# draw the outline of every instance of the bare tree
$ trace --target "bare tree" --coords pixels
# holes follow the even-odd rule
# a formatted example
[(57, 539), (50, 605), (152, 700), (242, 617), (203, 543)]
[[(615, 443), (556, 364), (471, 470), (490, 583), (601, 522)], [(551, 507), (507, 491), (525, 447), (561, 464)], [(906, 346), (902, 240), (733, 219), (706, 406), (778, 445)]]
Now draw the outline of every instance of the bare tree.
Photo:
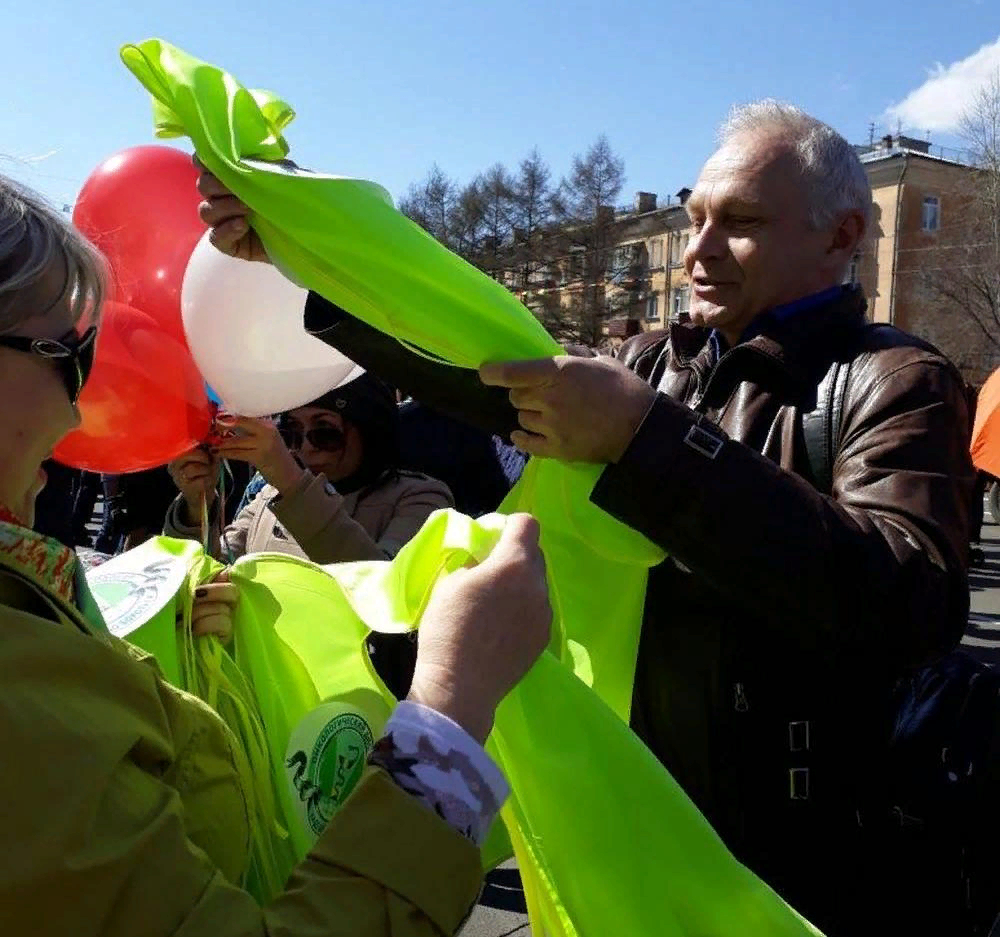
[(400, 201), (399, 211), (418, 224), (434, 237), (450, 248), (454, 246), (452, 227), (455, 209), (459, 194), (455, 184), (436, 163), (431, 168), (423, 182), (411, 186), (406, 196)]
[(506, 168), (498, 162), (476, 181), (484, 211), (484, 241), (477, 266), (495, 279), (502, 280), (505, 272), (510, 267), (512, 243), (512, 216), (514, 181)]
[(574, 157), (570, 172), (553, 191), (550, 170), (535, 149), (522, 160), (515, 177), (499, 162), (461, 189), (435, 164), (422, 182), (412, 185), (399, 209), (453, 251), (489, 275), (515, 289), (553, 335), (560, 340), (597, 347), (603, 340), (608, 319), (634, 306), (649, 274), (643, 244), (617, 246), (616, 203), (624, 183), (625, 166), (603, 135), (583, 155)]
[(568, 302), (540, 311), (543, 323), (560, 340), (596, 346), (601, 342), (606, 321), (617, 311), (609, 298), (614, 285), (615, 268), (615, 203), (624, 184), (625, 174), (624, 162), (614, 153), (607, 138), (601, 135), (583, 156), (574, 157), (570, 174), (561, 181), (551, 203), (554, 226), (553, 239), (561, 268)]
[(435, 164), (421, 183), (412, 185), (399, 206), (400, 211), (450, 249), (492, 276), (502, 278), (505, 266), (509, 261), (512, 240), (510, 219), (513, 181), (505, 168), (498, 164), (461, 188)]
[(478, 180), (473, 180), (458, 193), (450, 207), (447, 219), (449, 241), (445, 242), (453, 251), (472, 263), (476, 263), (482, 252), (487, 232), (487, 208), (486, 199)]
[(963, 352), (955, 355), (958, 364), (978, 378), (982, 369), (981, 362), (994, 359), (1000, 351), (1000, 72), (996, 72), (979, 91), (961, 118), (958, 132), (969, 150), (974, 168), (962, 175), (947, 193), (948, 223), (942, 226), (938, 236), (938, 244), (923, 260), (916, 276), (924, 294), (941, 305), (943, 311), (971, 320), (980, 336), (987, 353)]
[(539, 274), (549, 267), (552, 259), (549, 243), (550, 227), (552, 218), (550, 178), (551, 174), (547, 165), (542, 159), (537, 149), (533, 149), (520, 163), (518, 174), (512, 185), (511, 211), (510, 220), (512, 231), (512, 266), (515, 277), (515, 287), (528, 291), (537, 285), (543, 290), (548, 283), (539, 284)]

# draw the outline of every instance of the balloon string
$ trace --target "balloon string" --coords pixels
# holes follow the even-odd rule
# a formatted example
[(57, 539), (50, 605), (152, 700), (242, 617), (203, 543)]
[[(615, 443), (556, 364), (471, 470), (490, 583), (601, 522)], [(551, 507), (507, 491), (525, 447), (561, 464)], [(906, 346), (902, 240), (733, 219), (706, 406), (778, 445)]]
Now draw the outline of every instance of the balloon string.
[(201, 539), (204, 552), (208, 555), (210, 547), (210, 526), (209, 521), (207, 492), (202, 491), (200, 505), (201, 509), (200, 511)]
[[(228, 565), (232, 565), (234, 558), (228, 543), (224, 536), (226, 525), (226, 511), (230, 495), (235, 489), (235, 479), (228, 460), (223, 459), (220, 466), (219, 479), (217, 490), (217, 498), (219, 506), (215, 522), (216, 532), (219, 539), (220, 551), (224, 552), (224, 560)], [(228, 482), (233, 482), (232, 490)]]

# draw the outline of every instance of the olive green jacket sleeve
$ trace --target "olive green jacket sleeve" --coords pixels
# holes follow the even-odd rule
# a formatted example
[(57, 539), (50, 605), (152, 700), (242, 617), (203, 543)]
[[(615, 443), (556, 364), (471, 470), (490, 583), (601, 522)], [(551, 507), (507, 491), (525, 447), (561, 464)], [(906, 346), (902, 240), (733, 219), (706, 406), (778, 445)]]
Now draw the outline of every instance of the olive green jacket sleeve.
[[(216, 717), (199, 701), (166, 684), (150, 664), (127, 654), (123, 642), (87, 634), (80, 622), (47, 619), (38, 595), (27, 602), (0, 605), (0, 746), (5, 758), (0, 778), (0, 934), (30, 934), (34, 937), (257, 937), (383, 937), (429, 937), (454, 933), (474, 904), (482, 880), (478, 850), (379, 771), (372, 768), (291, 877), (284, 892), (264, 910), (232, 882), (238, 863), (212, 861), (205, 850), (226, 855), (229, 832), (239, 853), (247, 834), (239, 796), (228, 796), (223, 750), (230, 736)], [(200, 786), (217, 801), (208, 809), (194, 809), (178, 790)]]

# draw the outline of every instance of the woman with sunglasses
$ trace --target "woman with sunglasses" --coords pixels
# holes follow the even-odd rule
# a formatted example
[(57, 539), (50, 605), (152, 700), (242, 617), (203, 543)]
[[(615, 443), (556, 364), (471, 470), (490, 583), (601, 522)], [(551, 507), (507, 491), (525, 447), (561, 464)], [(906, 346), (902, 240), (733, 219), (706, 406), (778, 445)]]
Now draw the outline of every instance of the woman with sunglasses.
[(210, 707), (164, 682), (152, 658), (109, 634), (72, 550), (31, 530), (35, 498), (46, 481), (41, 465), (60, 439), (80, 422), (75, 403), (88, 376), (103, 285), (103, 264), (93, 249), (38, 197), (0, 177), (0, 656), (0, 798), (7, 807), (0, 829), (0, 934), (31, 934), (35, 937), (168, 937), (264, 937), (268, 934), (421, 937), (455, 933), (476, 899), (482, 879), (478, 844), (506, 795), (506, 784), (482, 748), (497, 705), (547, 645), (550, 612), (536, 524), (525, 516), (513, 516), (497, 548), (478, 568), (456, 572), (438, 587), (423, 618), (420, 656), (410, 698), (396, 709), (359, 785), (293, 873), (284, 892), (263, 909), (241, 887), (248, 861), (247, 798), (233, 754), (239, 744)]
[(228, 434), (215, 449), (197, 449), (173, 461), (169, 469), (181, 493), (168, 513), (164, 533), (171, 536), (200, 539), (202, 502), (213, 508), (220, 459), (236, 459), (253, 464), (268, 483), (220, 535), (214, 535), (210, 549), (222, 560), (232, 561), (245, 554), (268, 551), (295, 554), (321, 564), (392, 557), (420, 528), (432, 511), (454, 505), (446, 485), (425, 475), (399, 470), (399, 417), (393, 391), (371, 374), (364, 374), (348, 384), (327, 393), (308, 405), (283, 413), (277, 422), (245, 418), (223, 418)]

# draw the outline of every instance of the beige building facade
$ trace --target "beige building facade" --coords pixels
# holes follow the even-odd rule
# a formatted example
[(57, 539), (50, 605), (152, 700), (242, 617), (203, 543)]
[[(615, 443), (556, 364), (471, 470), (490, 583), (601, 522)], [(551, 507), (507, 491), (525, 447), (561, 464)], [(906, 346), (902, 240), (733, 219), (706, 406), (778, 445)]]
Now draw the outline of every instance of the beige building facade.
[(944, 296), (956, 281), (984, 261), (969, 244), (979, 237), (969, 225), (970, 203), (975, 200), (975, 187), (984, 183), (979, 173), (958, 158), (948, 158), (941, 149), (933, 153), (928, 142), (897, 136), (887, 137), (859, 152), (872, 184), (874, 207), (871, 235), (852, 268), (852, 277), (865, 289), (872, 321), (890, 323), (933, 343), (955, 363), (969, 382), (979, 385), (1000, 363), (1000, 347), (992, 341), (968, 306)]

